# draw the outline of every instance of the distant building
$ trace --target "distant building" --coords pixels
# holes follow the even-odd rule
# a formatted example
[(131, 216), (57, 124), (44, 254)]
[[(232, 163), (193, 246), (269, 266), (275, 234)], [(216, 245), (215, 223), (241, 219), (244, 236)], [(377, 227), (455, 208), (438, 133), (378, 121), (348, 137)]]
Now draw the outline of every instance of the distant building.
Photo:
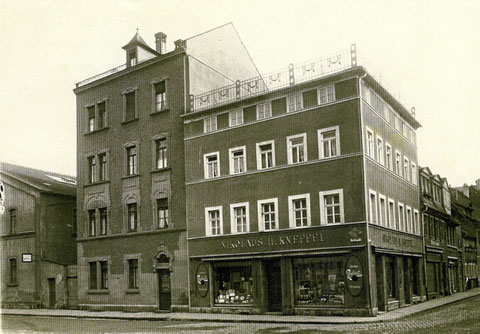
[(416, 132), (420, 124), (365, 68), (357, 66), (355, 45), (350, 50), (260, 77), (255, 77), (205, 93), (191, 96), (191, 107), (183, 117), (185, 140), (186, 209), (190, 271), (191, 311), (252, 313), (279, 312), (286, 314), (320, 314), (371, 315), (425, 300), (422, 232), (420, 218)]
[(75, 177), (37, 170), (0, 162), (0, 190), (4, 208), (3, 212), (0, 216), (1, 282), (1, 308), (33, 308), (44, 307), (53, 308), (76, 307), (76, 254), (76, 182)]
[(165, 33), (155, 33), (156, 49), (151, 49), (138, 33), (125, 45), (126, 64), (78, 83), (74, 91), (77, 98), (78, 236), (78, 280), (79, 307), (87, 309), (166, 310), (188, 310), (189, 304), (188, 264), (185, 206), (185, 166), (182, 116), (190, 105), (189, 96), (257, 75), (257, 71), (231, 23), (187, 39), (175, 41), (175, 50), (167, 51)]

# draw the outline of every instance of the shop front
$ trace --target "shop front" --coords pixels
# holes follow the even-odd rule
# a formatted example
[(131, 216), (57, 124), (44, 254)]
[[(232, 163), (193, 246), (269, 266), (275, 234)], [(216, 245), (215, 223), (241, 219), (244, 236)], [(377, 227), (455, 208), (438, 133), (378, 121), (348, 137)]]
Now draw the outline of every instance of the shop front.
[(426, 285), (427, 289), (428, 299), (433, 299), (438, 297), (444, 295), (444, 285), (441, 283), (444, 282), (444, 275), (443, 250), (435, 247), (427, 246), (426, 249)]
[(422, 238), (419, 236), (388, 230), (377, 226), (370, 227), (370, 237), (372, 241), (372, 262), (375, 276), (373, 280), (376, 284), (376, 288), (372, 291), (377, 296), (373, 299), (379, 311), (388, 311), (411, 304), (426, 300), (426, 295), (423, 276), (424, 270), (422, 248), (423, 250)]
[(189, 240), (190, 264), (192, 281), (191, 298), (191, 309), (195, 311), (241, 313), (257, 314), (271, 312), (282, 314), (309, 314), (313, 315), (330, 314), (355, 315), (369, 315), (367, 285), (368, 279), (364, 240), (364, 225), (347, 225), (332, 227), (316, 227), (296, 230), (254, 233), (247, 235), (226, 236), (213, 238), (193, 238)]

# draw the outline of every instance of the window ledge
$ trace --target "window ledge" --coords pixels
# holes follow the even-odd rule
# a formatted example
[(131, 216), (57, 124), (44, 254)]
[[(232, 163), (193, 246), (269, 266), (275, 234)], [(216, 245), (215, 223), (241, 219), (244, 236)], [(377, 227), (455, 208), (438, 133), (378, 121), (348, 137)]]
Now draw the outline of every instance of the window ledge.
[(169, 111), (170, 110), (167, 106), (167, 108), (165, 108), (159, 111), (155, 111), (150, 113), (151, 117), (152, 116), (164, 113)]
[(107, 289), (101, 289), (97, 290), (87, 290), (87, 294), (109, 294), (109, 290)]
[(99, 133), (107, 130), (110, 128), (108, 126), (98, 129), (96, 129), (92, 131), (85, 132), (84, 134), (85, 136), (90, 135), (95, 133)]
[(137, 116), (136, 118), (129, 120), (122, 121), (121, 124), (125, 124), (134, 122), (139, 120), (139, 119)]
[(138, 174), (126, 175), (121, 177), (121, 179), (125, 179), (137, 177), (140, 177), (140, 174), (136, 173)]
[(107, 180), (103, 180), (105, 181), (99, 181), (91, 183), (84, 184), (83, 186), (84, 188), (97, 185), (109, 183), (111, 181)]
[(140, 292), (139, 288), (130, 288), (126, 290), (126, 294), (140, 294)]
[(7, 287), (18, 287), (18, 283), (7, 283)]
[(171, 167), (166, 167), (164, 168), (154, 169), (150, 172), (153, 173), (162, 172), (166, 171), (171, 170)]

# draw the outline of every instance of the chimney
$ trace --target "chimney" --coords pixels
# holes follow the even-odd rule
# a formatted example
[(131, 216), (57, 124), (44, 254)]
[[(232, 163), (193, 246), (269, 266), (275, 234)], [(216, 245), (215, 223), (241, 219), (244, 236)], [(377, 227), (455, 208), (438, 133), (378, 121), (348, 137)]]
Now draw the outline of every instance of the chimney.
[(159, 32), (155, 34), (156, 51), (162, 54), (166, 53), (166, 39), (167, 35), (161, 32)]
[(476, 182), (476, 189), (480, 191), (480, 179), (478, 179), (474, 182)]

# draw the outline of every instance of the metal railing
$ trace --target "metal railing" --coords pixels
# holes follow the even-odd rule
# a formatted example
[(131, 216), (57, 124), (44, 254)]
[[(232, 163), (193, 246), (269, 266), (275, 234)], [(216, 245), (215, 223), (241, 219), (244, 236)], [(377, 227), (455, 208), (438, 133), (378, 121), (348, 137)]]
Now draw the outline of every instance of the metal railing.
[(241, 100), (277, 90), (315, 79), (353, 67), (357, 66), (357, 61), (356, 46), (354, 43), (350, 48), (310, 61), (296, 65), (290, 64), (288, 69), (274, 72), (257, 77), (245, 80), (207, 92), (196, 95), (190, 95), (190, 112), (194, 112)]
[(92, 77), (76, 83), (76, 88), (78, 88), (85, 85), (100, 79), (106, 77), (110, 75), (121, 71), (125, 69), (126, 69), (126, 64), (123, 64), (114, 68), (99, 74)]

